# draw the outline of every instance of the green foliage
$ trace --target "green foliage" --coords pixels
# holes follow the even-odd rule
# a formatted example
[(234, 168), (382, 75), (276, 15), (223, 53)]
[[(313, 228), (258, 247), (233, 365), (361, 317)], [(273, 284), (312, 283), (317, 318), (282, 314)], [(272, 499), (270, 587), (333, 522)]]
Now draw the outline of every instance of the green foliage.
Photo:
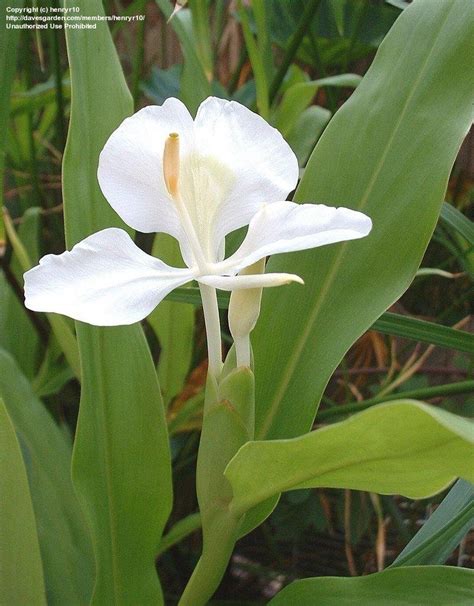
[[(153, 363), (141, 327), (137, 326), (103, 329), (77, 324), (77, 331), (82, 367), (82, 394), (73, 455), (73, 479), (92, 531), (97, 574), (92, 603), (162, 603), (161, 590), (154, 566), (154, 558), (171, 505), (170, 461), (162, 401)], [(97, 23), (93, 43), (87, 31), (71, 30), (66, 31), (73, 93), (68, 140), (64, 157), (63, 172), (66, 236), (69, 246), (102, 227), (121, 224), (100, 192), (96, 176), (99, 154), (108, 136), (133, 108), (106, 22)], [(80, 6), (83, 14), (96, 14), (97, 8), (83, 1)]]
[(356, 578), (341, 578), (331, 577), (307, 579), (294, 582), (278, 594), (270, 601), (271, 606), (285, 606), (291, 603), (297, 603), (303, 606), (310, 606), (319, 603), (329, 606), (378, 606), (382, 604), (389, 606), (431, 606), (435, 604), (456, 604), (456, 606), (469, 606), (474, 599), (473, 582), (474, 573), (467, 569), (436, 566), (391, 569), (380, 573)]
[(36, 524), (32, 506), (26, 473), (19, 444), (13, 426), (3, 403), (0, 398), (0, 444), (2, 453), (0, 469), (0, 490), (3, 496), (0, 514), (0, 537), (2, 568), (0, 580), (0, 594), (2, 602), (10, 604), (34, 604), (39, 606), (46, 604), (41, 559), (38, 542)]
[(270, 440), (245, 444), (228, 465), (225, 474), (233, 488), (233, 509), (240, 513), (277, 493), (297, 488), (329, 487), (362, 490), (384, 494), (402, 494), (414, 499), (430, 496), (446, 487), (458, 476), (471, 480), (474, 478), (470, 457), (474, 436), (473, 428), (470, 422), (452, 414), (414, 401), (399, 401), (379, 405), (351, 417), (347, 420), (289, 440)]
[[(344, 531), (346, 555), (369, 537), (379, 563), (407, 544), (386, 571), (357, 578), (321, 577), (328, 569), (309, 570), (318, 577), (289, 583), (270, 604), (472, 604), (472, 572), (444, 566), (473, 523), (472, 424), (453, 413), (472, 411), (474, 383), (470, 378), (474, 337), (466, 326), (453, 328), (469, 311), (474, 263), (474, 227), (469, 218), (472, 187), (461, 165), (450, 171), (471, 120), (473, 16), (465, 1), (273, 0), (229, 3), (222, 0), (180, 0), (172, 17), (174, 2), (135, 0), (129, 3), (104, 1), (105, 12), (123, 15), (147, 14), (145, 22), (96, 22), (96, 29), (41, 32), (0, 31), (0, 180), (5, 182), (6, 232), (0, 227), (0, 412), (2, 517), (0, 603), (45, 604), (156, 604), (205, 605), (219, 585), (237, 541), (272, 516), (250, 539), (237, 542), (237, 557), (221, 591), (227, 597), (252, 579), (252, 597), (277, 576), (286, 583), (308, 571), (298, 560), (287, 577), (285, 545), (296, 555), (308, 532)], [(108, 137), (126, 116), (145, 103), (140, 91), (154, 104), (178, 96), (193, 113), (209, 94), (239, 101), (278, 127), (297, 155), (301, 177), (295, 201), (347, 206), (368, 213), (375, 227), (367, 239), (269, 259), (267, 270), (301, 274), (306, 286), (267, 289), (253, 342), (255, 368), (235, 368), (234, 349), (229, 350), (222, 377), (206, 379), (205, 340), (199, 287), (179, 287), (140, 325), (100, 329), (53, 314), (30, 314), (22, 307), (22, 274), (45, 253), (62, 251), (99, 229), (116, 226), (135, 236), (108, 205), (97, 184), (98, 155)], [(182, 264), (178, 243), (168, 235), (137, 236), (138, 245), (173, 266)], [(440, 491), (461, 476), (429, 518), (422, 501), (407, 505), (401, 497), (358, 494), (351, 502), (349, 489), (420, 499)], [(419, 367), (413, 377), (421, 343), (443, 348), (447, 368)], [(65, 8), (79, 7), (81, 15), (103, 14), (101, 2), (63, 0)], [(232, 342), (224, 317), (230, 293), (218, 292), (223, 342)], [(172, 527), (162, 536), (172, 504), (171, 461), (176, 496)], [(244, 236), (243, 228), (227, 237), (227, 252), (234, 251)], [(200, 541), (185, 539), (202, 527), (203, 553), (195, 569)], [(325, 404), (316, 421), (333, 423), (310, 432), (321, 398)], [(428, 520), (414, 536), (409, 513)], [(156, 556), (166, 587), (162, 590), (155, 568)], [(436, 407), (416, 402), (410, 398), (434, 400)], [(396, 309), (386, 311), (410, 287)], [(193, 489), (197, 453), (197, 496)], [(378, 332), (354, 343), (367, 330)], [(416, 273), (430, 241), (421, 272)], [(360, 76), (376, 54), (366, 76)]]
[(73, 489), (70, 475), (71, 453), (71, 442), (66, 432), (58, 426), (33, 391), (32, 386), (9, 354), (0, 349), (0, 396), (3, 400), (14, 427), (20, 443), (27, 473), (35, 516), (42, 559), (44, 579), (49, 603), (59, 605), (66, 603), (74, 604), (85, 603), (91, 595), (93, 583), (93, 559), (88, 530)]
[[(362, 240), (274, 258), (268, 264), (268, 271), (296, 272), (306, 281), (304, 290), (292, 285), (283, 290), (269, 289), (263, 295), (262, 312), (253, 340), (257, 381), (256, 435), (260, 438), (292, 437), (308, 430), (314, 418), (319, 401), (330, 376), (351, 344), (407, 289), (416, 272), (437, 220), (452, 165), (471, 119), (468, 57), (473, 53), (472, 14), (467, 15), (461, 3), (449, 1), (434, 4), (420, 0), (405, 10), (387, 36), (363, 81), (330, 123), (312, 155), (296, 193), (296, 200), (348, 206), (363, 211), (371, 217), (374, 227), (369, 237)], [(288, 309), (293, 309), (292, 321), (288, 322)], [(421, 129), (418, 136), (413, 136), (414, 129)]]
[(466, 534), (474, 524), (474, 486), (463, 480), (458, 480), (438, 507), (415, 536), (398, 556), (392, 566), (413, 566), (425, 564), (440, 564), (444, 563)]

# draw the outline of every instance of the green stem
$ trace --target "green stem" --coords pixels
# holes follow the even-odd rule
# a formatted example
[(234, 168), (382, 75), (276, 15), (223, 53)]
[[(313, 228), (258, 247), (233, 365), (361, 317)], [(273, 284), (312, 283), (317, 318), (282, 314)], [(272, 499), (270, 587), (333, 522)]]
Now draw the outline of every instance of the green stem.
[(232, 489), (224, 474), (226, 466), (243, 444), (254, 438), (254, 379), (252, 371), (248, 368), (235, 368), (223, 373), (219, 383), (209, 374), (206, 389), (206, 397), (196, 473), (196, 490), (201, 515), (203, 543), (202, 554), (179, 603), (180, 606), (202, 606), (207, 603), (219, 585), (230, 560), (235, 542), (239, 533), (241, 517), (230, 511), (229, 506), (232, 500)]
[(289, 44), (282, 62), (270, 86), (269, 93), (269, 100), (271, 104), (275, 98), (290, 66), (305, 35), (307, 30), (312, 25), (312, 19), (319, 7), (321, 0), (309, 0), (306, 5), (296, 30), (293, 35)]
[(414, 399), (428, 399), (436, 397), (469, 393), (474, 391), (474, 380), (468, 380), (446, 385), (442, 385), (401, 392), (380, 397), (377, 397), (359, 402), (342, 405), (330, 409), (319, 411), (317, 418), (318, 421), (347, 414), (364, 410), (380, 403), (407, 398)]
[(213, 532), (207, 536), (204, 542), (202, 554), (179, 602), (178, 606), (205, 606), (216, 590), (224, 574), (233, 551), (239, 522), (228, 514), (223, 512), (222, 520), (213, 525)]

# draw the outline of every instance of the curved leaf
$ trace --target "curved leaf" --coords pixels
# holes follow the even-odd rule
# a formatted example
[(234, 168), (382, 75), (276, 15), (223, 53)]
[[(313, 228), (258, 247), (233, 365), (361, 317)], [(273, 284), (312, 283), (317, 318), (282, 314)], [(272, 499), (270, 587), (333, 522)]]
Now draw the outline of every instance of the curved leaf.
[(32, 505), (26, 473), (18, 441), (11, 421), (2, 400), (0, 400), (0, 448), (1, 452), (0, 465), (0, 491), (2, 495), (0, 517), (0, 558), (2, 563), (0, 579), (0, 599), (3, 604), (33, 604), (40, 606), (46, 603), (41, 559), (37, 535), (36, 523)]
[(27, 472), (34, 512), (37, 523), (44, 577), (49, 604), (55, 605), (87, 603), (92, 592), (93, 582), (93, 554), (85, 520), (73, 489), (70, 475), (71, 443), (34, 393), (31, 385), (9, 353), (0, 348), (0, 393), (19, 440)]
[[(162, 401), (153, 362), (141, 327), (137, 325), (104, 329), (76, 323), (82, 370), (82, 392), (73, 459), (73, 480), (91, 527), (97, 568), (97, 576), (93, 599), (95, 604), (161, 604), (163, 596), (153, 562), (171, 506), (171, 486), (169, 448)], [(69, 247), (93, 232), (106, 227), (123, 225), (101, 194), (96, 177), (99, 154), (107, 138), (123, 119), (133, 111), (132, 103), (106, 22), (98, 22), (92, 37), (87, 30), (65, 30), (71, 74), (72, 101), (70, 125), (63, 166), (63, 185), (66, 237)], [(66, 0), (66, 7), (79, 5), (82, 15), (96, 14), (101, 11), (95, 3)]]
[(394, 606), (446, 606), (450, 605), (463, 606), (471, 606), (474, 601), (474, 572), (467, 569), (437, 566), (390, 569), (379, 573), (359, 577), (348, 578), (332, 577), (310, 578), (293, 582), (270, 601), (269, 606), (286, 606), (291, 603), (301, 606), (312, 606), (319, 604), (326, 606)]
[(474, 486), (463, 480), (458, 480), (448, 494), (422, 527), (398, 556), (391, 566), (409, 566), (427, 564), (440, 564), (444, 563), (466, 534), (474, 525)]
[(407, 400), (382, 404), (357, 414), (342, 422), (325, 427), (294, 439), (250, 442), (242, 447), (226, 468), (225, 474), (232, 486), (234, 496), (232, 506), (236, 512), (242, 513), (271, 496), (287, 490), (316, 487), (347, 488), (385, 494), (402, 494), (411, 498), (425, 498), (443, 489), (459, 476), (469, 480), (474, 480), (474, 469), (472, 465), (473, 424), (469, 421), (440, 409), (419, 402)]

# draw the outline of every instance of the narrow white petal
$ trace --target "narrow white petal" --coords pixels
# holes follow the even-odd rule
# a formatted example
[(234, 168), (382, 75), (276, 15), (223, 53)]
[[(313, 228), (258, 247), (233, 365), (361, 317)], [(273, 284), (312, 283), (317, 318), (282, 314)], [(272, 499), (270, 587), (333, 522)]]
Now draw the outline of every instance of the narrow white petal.
[(309, 249), (332, 243), (360, 238), (366, 236), (370, 232), (372, 225), (371, 219), (362, 213), (342, 207), (338, 208), (313, 204), (298, 204), (290, 202), (277, 202), (262, 208), (251, 220), (247, 234), (240, 248), (228, 259), (215, 266), (215, 271), (219, 273), (229, 271), (234, 273), (264, 257), (275, 254)]
[(193, 148), (193, 121), (188, 111), (182, 102), (173, 98), (166, 100), (162, 106), (152, 106), (146, 107), (124, 121), (112, 134), (106, 143), (100, 155), (98, 174), (99, 183), (103, 193), (111, 206), (130, 227), (142, 232), (166, 232), (182, 240), (182, 231), (175, 206), (166, 188), (163, 176), (163, 153), (166, 140), (172, 131), (180, 135), (181, 153), (185, 155)]
[(268, 274), (229, 276), (212, 275), (200, 276), (196, 278), (199, 282), (219, 289), (228, 291), (240, 289), (254, 289), (268, 287), (274, 287), (296, 282), (304, 285), (304, 281), (298, 275), (285, 273), (270, 273)]
[(214, 254), (225, 235), (238, 228), (247, 224), (263, 203), (270, 203), (283, 199), (295, 188), (298, 177), (298, 166), (296, 157), (279, 132), (271, 126), (262, 118), (237, 102), (210, 97), (200, 105), (195, 122), (195, 149), (188, 177), (182, 176), (183, 198), (193, 199), (195, 205), (194, 214), (196, 223), (201, 222), (202, 229), (208, 229), (214, 246)]
[(145, 318), (170, 291), (193, 278), (190, 270), (173, 268), (141, 251), (125, 231), (111, 227), (92, 235), (61, 255), (48, 255), (42, 258), (39, 265), (25, 273), (25, 306), (35, 311), (59, 313), (90, 324), (101, 326), (109, 326), (131, 324)]

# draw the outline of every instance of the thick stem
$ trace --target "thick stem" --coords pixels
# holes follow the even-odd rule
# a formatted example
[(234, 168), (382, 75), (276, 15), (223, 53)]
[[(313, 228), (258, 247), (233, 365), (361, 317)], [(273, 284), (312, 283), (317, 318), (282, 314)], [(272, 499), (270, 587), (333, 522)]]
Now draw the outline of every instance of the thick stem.
[(206, 535), (202, 554), (179, 602), (179, 606), (205, 606), (213, 595), (221, 580), (227, 567), (235, 544), (238, 521), (233, 520), (229, 515), (224, 515), (221, 523), (217, 523), (213, 527), (212, 536)]
[(200, 283), (200, 287), (207, 339), (209, 367), (209, 373), (213, 375), (216, 379), (219, 377), (222, 367), (222, 354), (219, 311), (216, 290), (215, 288)]

